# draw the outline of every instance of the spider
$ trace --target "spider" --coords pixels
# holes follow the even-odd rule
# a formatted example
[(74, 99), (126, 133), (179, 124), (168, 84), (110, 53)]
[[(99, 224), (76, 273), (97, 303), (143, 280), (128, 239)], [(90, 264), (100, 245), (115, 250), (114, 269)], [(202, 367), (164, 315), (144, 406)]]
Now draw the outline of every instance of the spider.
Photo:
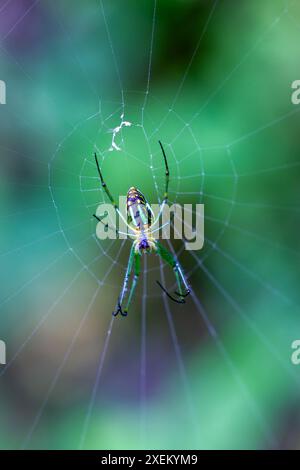
[[(164, 160), (165, 170), (165, 190), (163, 199), (157, 217), (155, 218), (151, 208), (144, 195), (136, 187), (132, 187), (128, 190), (126, 199), (127, 213), (127, 222), (123, 217), (103, 178), (96, 152), (94, 156), (102, 187), (115, 210), (132, 232), (130, 235), (134, 240), (131, 248), (124, 281), (122, 290), (118, 300), (118, 304), (117, 308), (113, 313), (114, 316), (118, 315), (127, 316), (129, 307), (132, 301), (139, 277), (140, 273), (140, 262), (142, 254), (154, 253), (161, 257), (172, 268), (174, 272), (178, 290), (175, 293), (176, 297), (170, 294), (164, 286), (158, 281), (156, 282), (169, 298), (175, 302), (182, 304), (185, 303), (185, 297), (189, 296), (190, 290), (181, 267), (175, 257), (157, 240), (153, 236), (154, 230), (152, 229), (158, 222), (168, 198), (169, 174), (169, 169), (166, 155), (162, 143), (159, 141), (160, 146)], [(134, 274), (132, 284), (127, 299), (126, 305), (124, 309), (122, 307), (128, 288), (129, 279), (133, 268), (134, 264)], [(98, 217), (94, 213), (94, 217), (107, 228), (111, 228)], [(121, 233), (116, 228), (116, 234)], [(159, 227), (156, 231), (162, 227)]]

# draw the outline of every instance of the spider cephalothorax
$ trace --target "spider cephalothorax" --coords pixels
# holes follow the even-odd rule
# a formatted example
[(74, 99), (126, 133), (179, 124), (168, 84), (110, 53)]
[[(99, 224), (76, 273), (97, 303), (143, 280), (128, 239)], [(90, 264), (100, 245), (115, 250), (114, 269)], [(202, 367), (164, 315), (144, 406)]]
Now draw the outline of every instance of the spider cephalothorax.
[[(175, 275), (178, 289), (175, 293), (176, 297), (172, 296), (157, 280), (158, 284), (170, 299), (178, 303), (185, 303), (185, 298), (190, 292), (181, 268), (175, 257), (155, 239), (153, 228), (158, 222), (168, 198), (169, 170), (166, 155), (160, 141), (159, 143), (164, 157), (166, 181), (165, 186), (165, 192), (158, 216), (154, 220), (154, 215), (149, 204), (144, 196), (136, 187), (132, 187), (128, 190), (127, 197), (127, 223), (120, 212), (118, 207), (108, 189), (102, 175), (96, 153), (95, 159), (102, 186), (107, 195), (114, 207), (117, 213), (127, 225), (130, 231), (130, 235), (134, 240), (131, 250), (122, 290), (119, 299), (117, 308), (113, 315), (120, 314), (126, 316), (136, 287), (140, 272), (140, 259), (142, 254), (154, 252), (158, 255), (172, 267)], [(122, 305), (127, 289), (129, 279), (133, 266), (134, 263), (134, 275), (133, 282), (128, 297), (125, 310), (122, 309)], [(94, 215), (97, 220), (108, 227), (101, 219)], [(113, 231), (119, 231), (114, 228)], [(159, 230), (159, 226), (155, 231)]]
[(143, 232), (137, 234), (136, 237), (137, 237), (135, 241), (134, 240), (134, 245), (135, 253), (143, 254), (144, 253), (151, 253), (151, 252), (156, 250), (156, 241), (151, 232), (151, 230), (147, 230), (149, 231), (143, 233)]

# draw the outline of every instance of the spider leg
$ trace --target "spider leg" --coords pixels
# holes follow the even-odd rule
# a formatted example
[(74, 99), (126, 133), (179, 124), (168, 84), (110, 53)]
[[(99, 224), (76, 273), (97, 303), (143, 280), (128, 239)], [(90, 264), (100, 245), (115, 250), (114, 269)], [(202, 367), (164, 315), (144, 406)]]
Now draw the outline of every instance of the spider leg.
[[(118, 304), (116, 309), (113, 313), (114, 316), (116, 316), (120, 313), (123, 316), (127, 316), (129, 307), (133, 298), (134, 293), (136, 288), (140, 273), (140, 260), (141, 256), (139, 253), (135, 253), (135, 249), (134, 245), (132, 245), (125, 277), (121, 294), (118, 300)], [(122, 308), (122, 304), (126, 293), (129, 279), (133, 265), (134, 261), (134, 276), (125, 309)]]
[(117, 235), (121, 234), (123, 235), (127, 235), (131, 237), (134, 237), (134, 233), (127, 233), (120, 231), (115, 227), (111, 227), (108, 223), (103, 222), (103, 218), (107, 216), (105, 215), (101, 217), (101, 218), (94, 214), (93, 213), (93, 217), (95, 217), (98, 221), (99, 222), (104, 225), (106, 229), (108, 229), (112, 231), (115, 231)]
[(108, 224), (108, 223), (103, 222), (103, 218), (107, 216), (105, 215), (101, 217), (101, 218), (94, 214), (93, 213), (93, 217), (95, 217), (98, 221), (99, 222), (104, 225), (106, 229), (114, 230), (118, 236), (119, 232), (120, 233), (117, 228), (110, 227)]
[(128, 310), (132, 300), (138, 281), (140, 273), (140, 262), (141, 256), (138, 252), (134, 254), (135, 260), (134, 276), (127, 302), (126, 307), (124, 310), (123, 315), (127, 315), (128, 314)]
[(113, 316), (117, 316), (119, 313), (124, 316), (128, 314), (124, 312), (123, 313), (122, 307), (121, 305), (127, 290), (128, 283), (133, 264), (134, 256), (135, 256), (134, 245), (132, 245), (130, 253), (128, 262), (125, 276), (121, 293), (118, 300), (118, 304), (116, 309), (113, 313)]
[(186, 292), (187, 293), (181, 293), (181, 294), (176, 291), (175, 292), (176, 295), (183, 297), (188, 297), (186, 296), (190, 295), (191, 290), (190, 292), (189, 288)]
[[(173, 301), (177, 303), (185, 303), (185, 302), (184, 298), (177, 299), (171, 295), (163, 285), (157, 280), (156, 283), (157, 281), (157, 283), (160, 287), (166, 294), (168, 297), (169, 298)], [(177, 292), (174, 293), (177, 294)], [(180, 295), (179, 293), (178, 295)]]
[(166, 176), (165, 185), (165, 191), (163, 201), (163, 203), (166, 203), (168, 199), (168, 195), (169, 177), (169, 169), (166, 155), (162, 144), (160, 140), (159, 143), (159, 144), (161, 148), (163, 155), (165, 166), (165, 178)]
[(168, 199), (169, 176), (170, 175), (169, 170), (168, 163), (165, 151), (161, 141), (158, 141), (163, 155), (165, 167), (165, 190), (163, 200), (161, 204), (159, 213), (156, 218), (152, 225), (153, 226), (157, 223), (163, 211), (164, 205), (167, 203)]
[(117, 203), (115, 201), (109, 190), (105, 181), (104, 180), (100, 167), (96, 152), (95, 153), (94, 155), (97, 168), (101, 183), (102, 187), (113, 206), (118, 215), (130, 230), (131, 228), (128, 223), (123, 216), (119, 209), (119, 207)]
[(114, 199), (107, 187), (107, 186), (103, 178), (103, 176), (101, 172), (97, 156), (96, 152), (94, 155), (97, 168), (98, 172), (101, 182), (101, 184), (103, 188), (109, 199), (113, 205), (116, 210), (118, 209), (118, 205), (116, 204)]
[(174, 272), (177, 284), (178, 289), (175, 293), (179, 298), (177, 299), (173, 297), (161, 283), (157, 281), (158, 284), (161, 288), (167, 295), (170, 299), (178, 303), (185, 303), (185, 298), (189, 295), (190, 291), (180, 266), (175, 257), (163, 246), (156, 240), (156, 251), (158, 255), (172, 267)]
[(120, 302), (120, 297), (118, 300), (118, 306), (116, 310), (112, 313), (113, 316), (117, 316), (120, 313), (122, 316), (123, 314), (122, 308)]
[[(171, 212), (170, 215), (170, 220), (165, 223), (162, 225), (160, 225), (153, 230), (154, 229), (152, 229), (155, 224), (152, 224), (150, 229), (152, 234), (158, 232), (160, 230), (164, 229), (164, 227), (165, 227), (172, 224), (175, 216), (174, 212)], [(157, 223), (156, 221), (155, 223)], [(148, 230), (149, 232), (149, 229)]]

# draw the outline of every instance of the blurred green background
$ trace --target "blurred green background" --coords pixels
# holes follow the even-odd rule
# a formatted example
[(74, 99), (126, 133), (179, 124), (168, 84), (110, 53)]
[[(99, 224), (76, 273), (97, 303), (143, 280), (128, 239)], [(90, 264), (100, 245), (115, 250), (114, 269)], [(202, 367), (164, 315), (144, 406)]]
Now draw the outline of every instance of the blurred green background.
[[(0, 368), (0, 448), (69, 449), (233, 449), (300, 448), (299, 404), (300, 368), (291, 363), (291, 342), (300, 338), (299, 313), (299, 108), (291, 103), (291, 83), (299, 77), (300, 4), (292, 0), (142, 0), (64, 1), (3, 0), (0, 5), (0, 79), (6, 82), (8, 103), (0, 106), (1, 192), (1, 229), (0, 338), (7, 344), (7, 365)], [(96, 240), (93, 213), (105, 198), (98, 183), (92, 152), (97, 150), (108, 186), (115, 196), (124, 195), (130, 186), (138, 186), (154, 204), (164, 189), (164, 172), (157, 140), (164, 142), (171, 172), (170, 198), (173, 203), (205, 203), (205, 246), (200, 252), (186, 252), (178, 240), (171, 241), (194, 291), (184, 306), (168, 303), (154, 281), (162, 276), (169, 287), (173, 283), (172, 273), (154, 256), (146, 258), (135, 300), (126, 319), (111, 316), (121, 288), (131, 242), (120, 240)], [(122, 151), (109, 152), (113, 128), (119, 125), (122, 116), (133, 124), (116, 137)]]

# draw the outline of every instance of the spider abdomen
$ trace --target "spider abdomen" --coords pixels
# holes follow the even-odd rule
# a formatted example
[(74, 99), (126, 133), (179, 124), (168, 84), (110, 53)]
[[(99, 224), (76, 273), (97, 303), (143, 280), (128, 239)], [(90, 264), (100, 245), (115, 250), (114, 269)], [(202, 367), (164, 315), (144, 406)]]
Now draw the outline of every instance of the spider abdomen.
[(148, 204), (143, 194), (135, 187), (131, 187), (128, 191), (127, 196), (127, 213), (128, 223), (134, 226), (135, 229), (143, 231), (148, 229), (151, 225), (151, 212)]

